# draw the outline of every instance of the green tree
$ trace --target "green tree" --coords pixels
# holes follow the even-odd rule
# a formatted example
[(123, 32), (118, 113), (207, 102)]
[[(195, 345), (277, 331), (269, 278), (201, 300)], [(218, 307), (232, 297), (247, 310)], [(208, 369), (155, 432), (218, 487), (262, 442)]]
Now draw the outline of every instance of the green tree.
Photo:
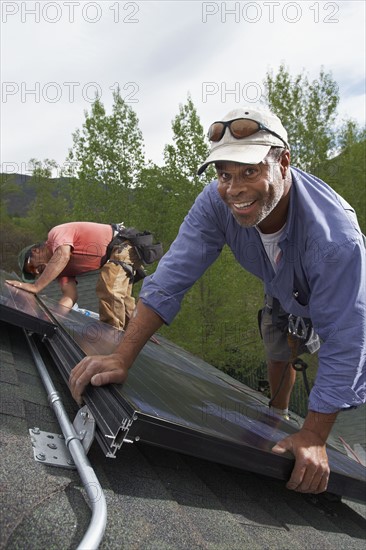
[(209, 153), (209, 146), (196, 109), (189, 94), (186, 103), (179, 105), (179, 112), (172, 121), (172, 128), (173, 134), (172, 143), (166, 145), (164, 149), (164, 166), (162, 170), (164, 185), (164, 202), (167, 206), (170, 220), (169, 227), (170, 233), (169, 244), (171, 243), (177, 232), (182, 221), (198, 195), (206, 184), (213, 179), (214, 175), (213, 169), (207, 171), (201, 176), (197, 176), (197, 170), (207, 157)]
[[(19, 250), (33, 242), (44, 240), (48, 232), (53, 226), (68, 220), (70, 202), (67, 193), (67, 187), (61, 179), (52, 179), (52, 171), (57, 168), (56, 161), (47, 159), (43, 162), (31, 158), (30, 163), (33, 175), (25, 182), (20, 185), (14, 183), (16, 175), (2, 174), (1, 181), (1, 196), (2, 194), (0, 223), (1, 245), (0, 256), (2, 269), (18, 272), (17, 258)], [(11, 217), (7, 211), (7, 202), (9, 195), (13, 200), (16, 195), (21, 196), (24, 202), (24, 196), (30, 196), (34, 197), (27, 209), (26, 216), (22, 210), (21, 215), (17, 214)]]
[(207, 183), (213, 179), (213, 171), (208, 170), (201, 176), (197, 176), (197, 170), (207, 157), (209, 153), (209, 146), (196, 109), (189, 94), (185, 105), (179, 105), (179, 113), (172, 122), (173, 138), (173, 144), (166, 145), (164, 151), (164, 159), (166, 168), (173, 174), (178, 174), (186, 179), (193, 189), (200, 190), (206, 182)]
[(181, 202), (181, 189), (184, 189), (186, 182), (182, 176), (176, 175), (173, 178), (165, 167), (160, 167), (150, 162), (143, 170), (141, 174), (140, 185), (135, 189), (134, 196), (134, 201), (136, 204), (132, 224), (142, 229), (145, 228), (153, 232), (156, 238), (163, 243), (164, 250), (167, 250), (177, 234), (187, 210), (182, 207)]
[(74, 205), (74, 216), (81, 220), (90, 220), (102, 222), (119, 221), (125, 221), (129, 214), (128, 210), (131, 205), (131, 191), (139, 181), (144, 162), (143, 141), (136, 114), (123, 100), (118, 89), (113, 94), (114, 102), (111, 115), (107, 115), (104, 107), (98, 96), (91, 106), (91, 113), (85, 112), (85, 121), (82, 127), (73, 134), (73, 146), (70, 150), (67, 161), (68, 169), (67, 173), (75, 177), (72, 193)]
[(17, 253), (19, 244), (19, 231), (8, 212), (7, 206), (9, 201), (9, 193), (13, 193), (18, 191), (17, 187), (14, 182), (14, 174), (10, 174), (2, 173), (0, 179), (0, 237), (1, 241), (0, 252), (0, 261), (1, 269), (10, 272), (17, 269)]
[(336, 146), (336, 120), (339, 97), (338, 87), (331, 74), (325, 72), (322, 67), (318, 78), (311, 81), (304, 72), (292, 77), (286, 68), (282, 63), (276, 75), (271, 71), (267, 72), (264, 82), (266, 93), (266, 101), (271, 110), (279, 116), (288, 133), (288, 137), (291, 149), (292, 164), (308, 171), (312, 171), (332, 154)]
[[(355, 120), (351, 119), (345, 119), (342, 123), (338, 131), (338, 142), (337, 140), (338, 149), (342, 152), (354, 146), (355, 144), (363, 142), (365, 143), (366, 137), (366, 128), (359, 125)], [(365, 161), (365, 155), (364, 158)]]
[[(317, 171), (316, 175), (325, 181), (348, 202), (352, 205), (356, 212), (361, 229), (366, 234), (366, 156), (365, 154), (366, 140), (362, 138), (360, 141), (354, 140), (356, 134), (352, 136), (345, 134), (343, 144), (347, 144), (339, 155), (323, 163)], [(364, 132), (360, 131), (359, 136), (360, 138)]]
[(26, 186), (31, 188), (35, 196), (29, 208), (28, 213), (21, 225), (34, 234), (39, 236), (39, 239), (43, 239), (50, 229), (56, 225), (63, 223), (69, 219), (70, 211), (70, 204), (63, 186), (62, 180), (52, 178), (52, 172), (58, 168), (56, 161), (52, 159), (46, 159), (42, 162), (34, 158), (29, 161), (32, 171), (32, 175)]

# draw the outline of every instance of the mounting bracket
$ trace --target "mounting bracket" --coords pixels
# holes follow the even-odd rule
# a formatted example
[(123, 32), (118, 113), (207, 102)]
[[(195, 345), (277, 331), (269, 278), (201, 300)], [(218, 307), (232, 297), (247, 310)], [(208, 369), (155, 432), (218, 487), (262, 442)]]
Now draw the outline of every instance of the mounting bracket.
[[(76, 468), (68, 447), (69, 441), (65, 441), (64, 435), (41, 431), (37, 426), (29, 430), (33, 448), (34, 458), (37, 462), (41, 462), (48, 465), (72, 469)], [(86, 454), (87, 454), (94, 439), (95, 431), (95, 420), (93, 416), (90, 412), (87, 406), (83, 406), (78, 412), (74, 420), (73, 425), (76, 433), (76, 437), (81, 441)]]

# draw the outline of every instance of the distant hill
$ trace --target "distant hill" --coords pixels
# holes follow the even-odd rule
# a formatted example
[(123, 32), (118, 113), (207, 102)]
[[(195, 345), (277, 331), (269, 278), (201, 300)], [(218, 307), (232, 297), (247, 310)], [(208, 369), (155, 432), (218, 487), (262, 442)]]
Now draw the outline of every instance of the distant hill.
[[(8, 214), (12, 217), (18, 217), (22, 218), (27, 216), (30, 206), (36, 195), (35, 183), (31, 181), (32, 177), (28, 175), (20, 174), (12, 174), (0, 173), (1, 191), (1, 201), (5, 204)], [(68, 189), (71, 183), (71, 178), (62, 177), (60, 178), (51, 178), (49, 182), (50, 186), (52, 186), (55, 197), (59, 195), (62, 189), (63, 194), (69, 195)]]
[[(356, 209), (361, 229), (366, 233), (366, 140), (353, 145), (336, 157), (327, 161), (313, 170), (313, 174), (324, 180), (351, 204)], [(1, 200), (6, 207), (8, 214), (12, 217), (26, 218), (30, 205), (35, 197), (35, 185), (31, 180), (31, 176), (20, 174), (2, 174), (0, 175), (1, 187)], [(49, 183), (52, 187), (55, 197), (61, 193), (66, 198), (70, 197), (71, 178), (62, 177), (50, 179)]]

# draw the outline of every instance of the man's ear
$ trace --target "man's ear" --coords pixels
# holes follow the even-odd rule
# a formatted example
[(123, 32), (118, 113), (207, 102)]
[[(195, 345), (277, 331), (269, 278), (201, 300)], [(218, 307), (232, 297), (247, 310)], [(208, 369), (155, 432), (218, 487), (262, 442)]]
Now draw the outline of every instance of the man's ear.
[(283, 179), (286, 175), (290, 165), (290, 154), (289, 150), (286, 149), (282, 154), (280, 158), (280, 168)]

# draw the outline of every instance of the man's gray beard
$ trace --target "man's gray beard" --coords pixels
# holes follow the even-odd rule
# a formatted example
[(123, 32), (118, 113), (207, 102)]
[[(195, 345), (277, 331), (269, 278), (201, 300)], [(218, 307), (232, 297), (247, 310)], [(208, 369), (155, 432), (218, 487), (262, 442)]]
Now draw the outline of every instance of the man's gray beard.
[(243, 219), (236, 216), (232, 210), (231, 212), (237, 223), (242, 227), (248, 228), (257, 226), (268, 217), (268, 216), (274, 209), (282, 198), (281, 194), (278, 198), (275, 194), (272, 199), (269, 205), (267, 204), (262, 208), (258, 214), (257, 219), (250, 223), (243, 223), (244, 221)]

